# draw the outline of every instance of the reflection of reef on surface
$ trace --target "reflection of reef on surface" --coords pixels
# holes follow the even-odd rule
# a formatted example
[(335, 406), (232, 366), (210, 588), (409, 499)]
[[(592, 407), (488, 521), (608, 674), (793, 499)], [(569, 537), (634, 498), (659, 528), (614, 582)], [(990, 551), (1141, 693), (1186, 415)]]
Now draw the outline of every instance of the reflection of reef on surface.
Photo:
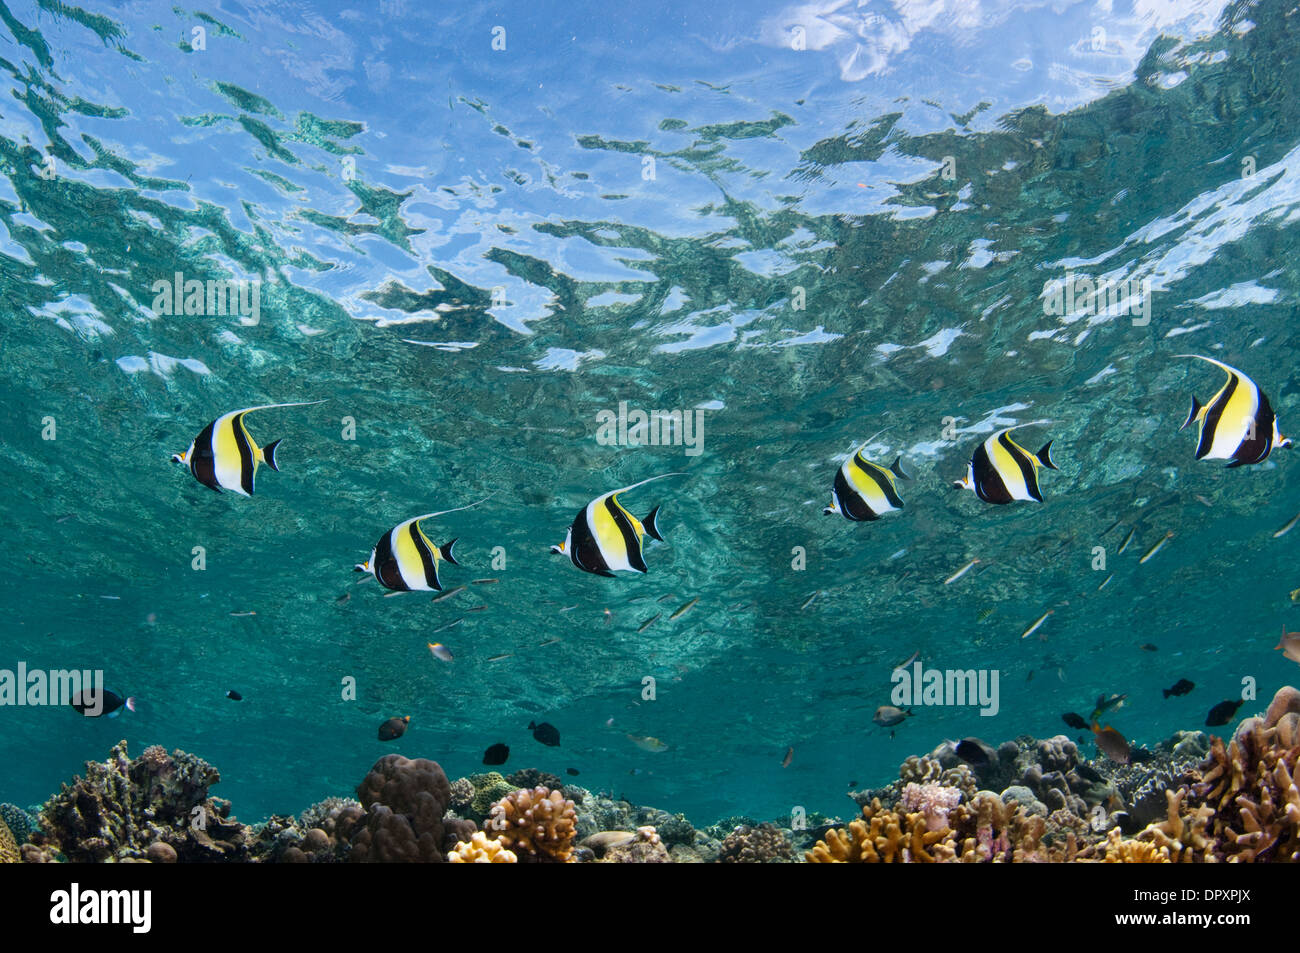
[(292, 817), (274, 816), (259, 825), (244, 825), (231, 816), (230, 804), (207, 794), (221, 777), (215, 768), (193, 755), (153, 746), (131, 760), (122, 741), (104, 762), (92, 762), (34, 815), (12, 805), (0, 805), (0, 862), (236, 862), (269, 863), (410, 862), (495, 863), (789, 863), (1073, 862), (1140, 863), (1300, 862), (1300, 689), (1285, 687), (1276, 694), (1264, 715), (1243, 719), (1228, 742), (1199, 732), (1180, 732), (1126, 766), (1086, 759), (1068, 737), (1016, 739), (995, 747), (970, 739), (983, 755), (976, 765), (959, 760), (951, 743), (903, 761), (898, 780), (883, 788), (849, 793), (862, 814), (846, 823), (815, 816), (801, 829), (734, 817), (699, 831), (683, 816), (597, 794), (532, 768), (504, 777), (495, 772), (449, 781), (436, 761), (389, 755), (376, 762), (351, 798), (331, 797)]

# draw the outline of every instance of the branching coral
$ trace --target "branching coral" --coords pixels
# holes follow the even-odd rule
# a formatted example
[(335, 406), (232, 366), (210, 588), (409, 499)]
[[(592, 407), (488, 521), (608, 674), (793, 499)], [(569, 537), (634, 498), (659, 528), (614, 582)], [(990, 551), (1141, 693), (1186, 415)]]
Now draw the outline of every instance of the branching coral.
[(1214, 810), (1210, 827), (1214, 840), (1214, 856), (1232, 862), (1272, 861), (1293, 863), (1300, 861), (1300, 749), (1300, 692), (1286, 687), (1277, 693), (1264, 718), (1249, 718), (1242, 722), (1228, 746), (1218, 736), (1213, 739), (1203, 781), (1195, 787), (1195, 793)]
[(565, 799), (561, 793), (540, 786), (531, 790), (521, 789), (505, 797), (493, 806), (485, 826), (508, 848), (516, 853), (522, 862), (570, 862), (572, 842), (576, 833), (576, 815), (573, 802)]
[(922, 813), (900, 814), (882, 807), (878, 799), (863, 809), (863, 817), (850, 823), (844, 831), (832, 830), (805, 855), (807, 862), (822, 863), (862, 862), (866, 863), (935, 862), (943, 858), (931, 854), (931, 848), (943, 842), (950, 832), (946, 829), (938, 831), (929, 831)]
[(484, 832), (479, 831), (472, 835), (470, 841), (458, 843), (453, 851), (448, 854), (447, 859), (449, 863), (516, 863), (518, 859), (517, 855), (502, 844), (499, 840), (489, 839)]

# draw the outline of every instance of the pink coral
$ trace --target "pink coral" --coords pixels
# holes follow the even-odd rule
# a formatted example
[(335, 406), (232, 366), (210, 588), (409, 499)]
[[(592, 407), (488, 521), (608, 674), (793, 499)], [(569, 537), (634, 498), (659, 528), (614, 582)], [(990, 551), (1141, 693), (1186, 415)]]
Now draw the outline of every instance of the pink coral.
[(931, 782), (924, 784), (909, 782), (904, 788), (902, 794), (902, 804), (909, 813), (921, 812), (924, 816), (929, 831), (939, 831), (949, 827), (949, 814), (961, 802), (962, 792), (958, 789)]

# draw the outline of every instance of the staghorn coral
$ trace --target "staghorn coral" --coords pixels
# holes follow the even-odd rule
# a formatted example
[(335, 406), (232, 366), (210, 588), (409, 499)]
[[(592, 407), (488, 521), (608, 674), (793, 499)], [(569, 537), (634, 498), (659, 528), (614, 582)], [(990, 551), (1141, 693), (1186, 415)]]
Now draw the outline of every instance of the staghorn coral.
[(722, 863), (787, 863), (796, 861), (796, 855), (790, 842), (776, 825), (763, 824), (755, 826), (740, 826), (723, 840), (717, 860)]
[(378, 760), (357, 789), (357, 798), (366, 811), (359, 823), (361, 829), (352, 837), (349, 862), (444, 862), (443, 850), (453, 846), (460, 838), (453, 839), (448, 845), (448, 831), (444, 828), (443, 819), (450, 796), (450, 786), (440, 766), (428, 759), (409, 759), (397, 754), (390, 754)]
[(219, 771), (199, 758), (177, 750), (170, 757), (161, 746), (150, 747), (133, 761), (128, 755), (125, 740), (114, 746), (106, 762), (87, 762), (85, 776), (76, 778), (42, 806), (41, 824), (52, 843), (38, 845), (32, 856), (57, 849), (73, 862), (146, 860), (150, 846), (160, 840), (170, 845), (182, 861), (248, 861), (248, 829), (230, 816), (230, 803), (207, 795), (208, 788), (220, 780)]
[(521, 789), (505, 797), (493, 806), (485, 826), (507, 847), (518, 855), (521, 862), (571, 862), (572, 842), (576, 833), (576, 815), (573, 802), (565, 799), (561, 793), (540, 786), (531, 790)]
[(484, 832), (479, 831), (474, 833), (468, 842), (459, 842), (446, 858), (449, 863), (517, 863), (518, 859), (517, 855), (502, 844), (499, 840), (489, 839)]
[(1264, 718), (1246, 718), (1238, 727), (1230, 743), (1225, 746), (1222, 739), (1214, 736), (1202, 781), (1193, 788), (1194, 795), (1214, 811), (1209, 827), (1214, 840), (1213, 854), (1216, 859), (1238, 862), (1272, 861), (1293, 863), (1300, 861), (1300, 753), (1300, 691), (1286, 686), (1276, 694)]

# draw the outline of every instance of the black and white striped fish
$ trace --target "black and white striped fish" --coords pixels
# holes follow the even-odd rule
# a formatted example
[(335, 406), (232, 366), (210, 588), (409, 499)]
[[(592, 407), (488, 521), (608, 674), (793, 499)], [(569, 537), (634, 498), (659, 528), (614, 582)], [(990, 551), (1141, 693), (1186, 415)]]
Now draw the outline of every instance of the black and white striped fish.
[(864, 446), (840, 467), (834, 479), (831, 504), (823, 509), (824, 515), (838, 514), (851, 521), (876, 521), (885, 513), (902, 509), (905, 505), (897, 490), (895, 476), (907, 480), (912, 478), (902, 470), (900, 457), (887, 469), (866, 459)]
[(312, 401), (255, 406), (227, 413), (206, 426), (183, 454), (174, 454), (171, 461), (187, 466), (198, 482), (220, 493), (224, 489), (246, 496), (253, 495), (257, 468), (263, 462), (278, 472), (275, 454), (282, 440), (278, 439), (259, 449), (242, 420), (246, 414), (260, 410), (314, 405), (325, 401)]
[(977, 447), (969, 463), (966, 477), (953, 483), (954, 488), (973, 490), (983, 501), (996, 504), (1007, 504), (1014, 500), (1043, 502), (1036, 475), (1039, 468), (1059, 469), (1050, 457), (1051, 440), (1036, 454), (1031, 453), (1016, 443), (1010, 436), (1010, 432), (1028, 423), (996, 432)]
[(369, 572), (384, 587), (398, 592), (443, 590), (439, 576), (440, 564), (444, 561), (453, 565), (460, 565), (454, 554), (455, 539), (440, 547), (431, 542), (418, 524), (424, 520), (473, 507), (485, 501), (481, 500), (475, 503), (452, 509), (425, 514), (406, 520), (394, 527), (379, 539), (366, 562), (355, 566), (355, 572)]
[(610, 577), (617, 571), (648, 572), (643, 553), (644, 536), (648, 535), (662, 542), (663, 538), (657, 524), (659, 505), (653, 508), (643, 522), (631, 515), (617, 499), (618, 495), (659, 479), (679, 474), (664, 474), (609, 492), (595, 499), (577, 514), (562, 544), (550, 547), (553, 554), (567, 555), (576, 567), (587, 572)]
[(1293, 442), (1281, 434), (1278, 428), (1275, 414), (1267, 397), (1250, 378), (1235, 368), (1211, 358), (1189, 354), (1177, 356), (1198, 359), (1213, 364), (1228, 374), (1228, 381), (1206, 405), (1202, 406), (1193, 394), (1189, 415), (1180, 429), (1184, 429), (1194, 421), (1200, 421), (1200, 432), (1195, 459), (1227, 459), (1229, 468), (1259, 463), (1268, 457), (1273, 447), (1291, 448)]

